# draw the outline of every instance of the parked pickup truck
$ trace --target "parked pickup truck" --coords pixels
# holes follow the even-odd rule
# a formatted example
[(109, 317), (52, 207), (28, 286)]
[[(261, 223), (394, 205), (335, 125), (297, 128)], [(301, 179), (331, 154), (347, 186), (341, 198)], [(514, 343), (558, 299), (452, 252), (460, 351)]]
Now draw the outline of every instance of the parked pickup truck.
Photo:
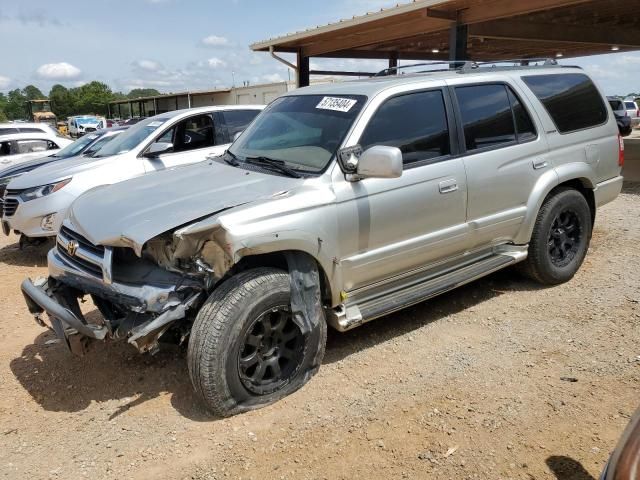
[[(271, 103), (222, 156), (194, 166), (160, 172), (87, 192), (72, 205), (49, 257), (49, 278), (22, 283), (28, 307), (40, 324), (50, 326), (73, 352), (83, 353), (91, 341), (125, 340), (142, 352), (157, 352), (160, 341), (188, 342), (188, 370), (197, 395), (216, 416), (229, 415), (270, 404), (301, 387), (317, 372), (324, 354), (327, 324), (343, 332), (515, 264), (544, 286), (570, 281), (585, 259), (598, 207), (617, 198), (622, 186), (623, 146), (612, 111), (601, 92), (581, 69), (562, 67), (549, 60), (544, 66), (486, 68), (478, 63), (426, 74), (388, 75), (371, 80), (315, 86), (291, 92)], [(90, 295), (104, 319), (90, 323), (79, 310), (78, 300)]]

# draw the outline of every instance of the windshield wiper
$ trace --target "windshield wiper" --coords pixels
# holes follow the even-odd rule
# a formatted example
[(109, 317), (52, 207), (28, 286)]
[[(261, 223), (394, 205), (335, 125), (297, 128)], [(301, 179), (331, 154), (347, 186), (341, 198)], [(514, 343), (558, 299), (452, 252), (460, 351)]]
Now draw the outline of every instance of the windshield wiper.
[(235, 167), (239, 166), (239, 160), (237, 156), (231, 152), (232, 151), (226, 150), (223, 156), (223, 160), (228, 164)]
[(266, 167), (271, 167), (279, 171), (284, 174), (293, 178), (301, 178), (301, 175), (294, 170), (286, 166), (284, 161), (278, 160), (263, 156), (256, 157), (246, 157), (245, 161), (249, 163)]

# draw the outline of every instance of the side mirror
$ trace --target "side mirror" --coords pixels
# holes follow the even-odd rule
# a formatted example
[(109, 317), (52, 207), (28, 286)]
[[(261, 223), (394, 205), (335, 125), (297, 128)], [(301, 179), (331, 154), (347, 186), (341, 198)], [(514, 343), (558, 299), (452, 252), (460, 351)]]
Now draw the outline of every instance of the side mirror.
[(163, 154), (172, 152), (174, 149), (173, 143), (165, 142), (156, 142), (151, 145), (144, 154), (144, 157), (149, 158), (155, 158)]
[(236, 133), (233, 137), (233, 142), (234, 142), (242, 135), (243, 131), (240, 131)]
[(365, 151), (358, 160), (357, 169), (357, 176), (362, 179), (367, 178), (398, 178), (402, 176), (403, 170), (403, 162), (402, 153), (400, 149), (396, 147), (382, 146), (374, 146)]

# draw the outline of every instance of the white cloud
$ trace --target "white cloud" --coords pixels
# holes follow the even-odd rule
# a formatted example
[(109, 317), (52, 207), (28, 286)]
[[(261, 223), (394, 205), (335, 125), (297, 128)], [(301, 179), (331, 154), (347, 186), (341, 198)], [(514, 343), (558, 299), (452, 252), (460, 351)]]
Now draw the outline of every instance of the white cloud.
[(211, 68), (215, 68), (226, 67), (227, 63), (223, 60), (220, 59), (216, 57), (211, 58), (207, 60), (207, 65)]
[(11, 83), (11, 79), (8, 77), (0, 75), (0, 90), (2, 90), (8, 88)]
[(227, 46), (231, 44), (227, 38), (214, 35), (210, 35), (202, 39), (201, 42), (204, 45), (210, 47), (216, 47)]
[(69, 80), (78, 79), (82, 73), (80, 69), (66, 62), (62, 62), (56, 63), (45, 64), (39, 67), (36, 72), (40, 78), (48, 80)]
[(143, 70), (153, 72), (160, 70), (162, 67), (160, 63), (150, 60), (146, 60), (142, 59), (144, 60), (139, 60), (135, 62), (134, 63), (135, 66)]

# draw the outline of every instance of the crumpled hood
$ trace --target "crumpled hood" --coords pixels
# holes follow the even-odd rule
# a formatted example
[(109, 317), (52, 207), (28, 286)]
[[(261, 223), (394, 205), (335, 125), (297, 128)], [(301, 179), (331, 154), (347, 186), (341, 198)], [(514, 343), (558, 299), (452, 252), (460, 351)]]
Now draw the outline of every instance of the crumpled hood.
[(205, 162), (193, 165), (164, 170), (142, 176), (126, 181), (93, 189), (81, 196), (73, 203), (68, 218), (76, 231), (95, 244), (111, 246), (130, 246), (139, 251), (147, 241), (165, 232), (227, 209), (254, 201), (293, 188), (304, 180), (253, 172), (214, 162)]
[(71, 177), (87, 170), (96, 168), (101, 165), (115, 160), (118, 156), (99, 158), (89, 157), (80, 155), (78, 156), (59, 160), (40, 167), (16, 179), (11, 182), (11, 189), (25, 189), (53, 183)]

